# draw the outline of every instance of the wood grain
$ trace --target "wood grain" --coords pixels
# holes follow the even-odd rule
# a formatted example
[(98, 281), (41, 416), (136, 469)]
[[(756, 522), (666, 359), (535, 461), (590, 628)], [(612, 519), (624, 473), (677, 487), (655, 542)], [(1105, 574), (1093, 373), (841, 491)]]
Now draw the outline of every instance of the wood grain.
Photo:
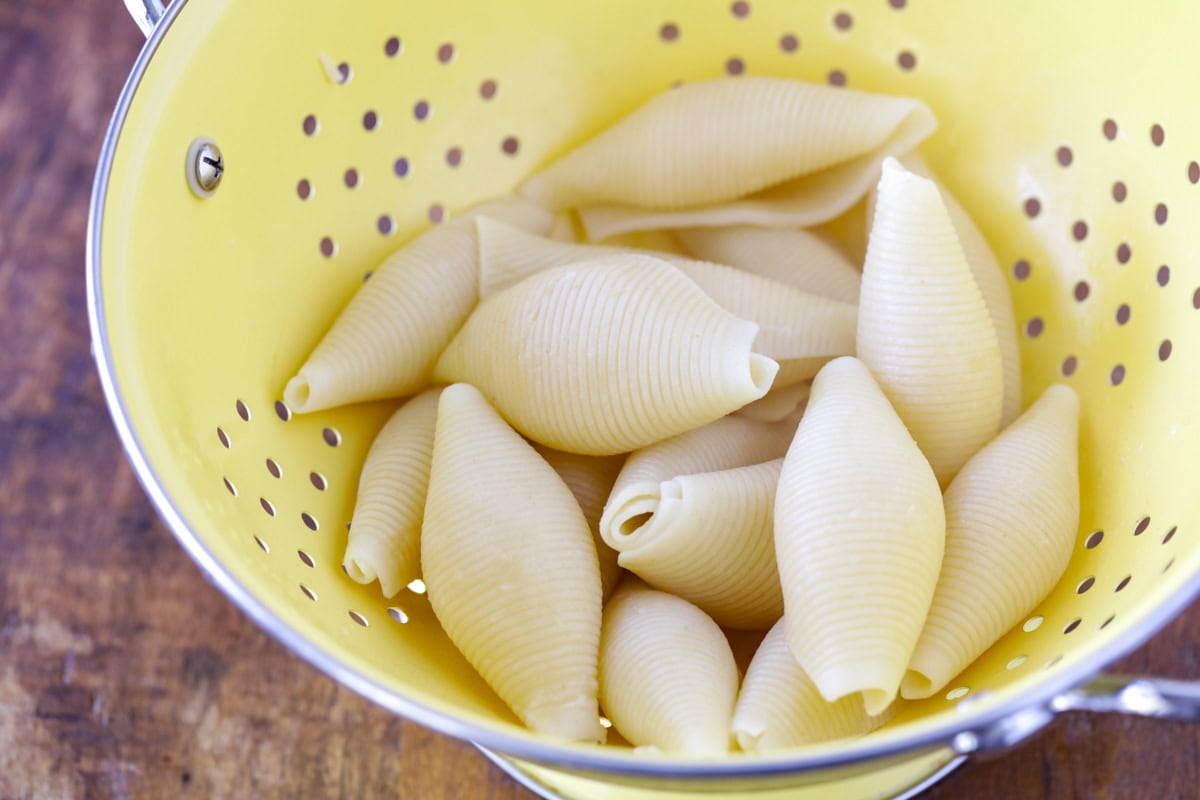
[[(83, 272), (87, 206), (95, 160), (111, 109), (142, 40), (117, 0), (81, 4), (59, 0), (0, 0), (0, 341), (5, 345), (0, 360), (0, 798), (297, 797), (530, 798), (466, 744), (434, 734), (374, 707), (303, 664), (252, 625), (204, 579), (156, 517), (126, 463), (109, 420), (89, 352)], [(1010, 754), (963, 770), (928, 793), (927, 798), (1079, 798), (1194, 797), (1200, 780), (1200, 728), (1174, 723), (1074, 715)], [(1186, 678), (1200, 675), (1200, 609), (1191, 610), (1120, 667)]]

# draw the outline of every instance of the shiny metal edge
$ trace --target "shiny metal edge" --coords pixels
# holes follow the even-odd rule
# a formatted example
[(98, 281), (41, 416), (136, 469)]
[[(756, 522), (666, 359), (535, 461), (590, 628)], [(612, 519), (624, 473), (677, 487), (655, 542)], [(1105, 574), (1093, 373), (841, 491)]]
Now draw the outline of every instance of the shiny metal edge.
[[(544, 800), (572, 800), (542, 784), (507, 758), (476, 743), (476, 748), (490, 761), (516, 782)], [(912, 800), (953, 772), (966, 762), (968, 757), (964, 755), (958, 755), (899, 794), (893, 796), (890, 800)]]
[(839, 753), (820, 758), (804, 755), (711, 763), (644, 762), (598, 749), (594, 753), (528, 740), (470, 724), (398, 694), (345, 665), (310, 642), (302, 631), (286, 624), (217, 561), (173, 503), (148, 460), (133, 427), (115, 379), (106, 331), (100, 276), (101, 236), (105, 199), (116, 146), (132, 99), (150, 61), (187, 2), (174, 0), (141, 51), (121, 93), (102, 146), (89, 209), (86, 261), (87, 299), (93, 351), (103, 391), (118, 435), (140, 483), (174, 536), (212, 582), (259, 627), (312, 666), (372, 702), (438, 732), (529, 761), (586, 772), (667, 777), (725, 778), (781, 774), (841, 765), (893, 755), (923, 747), (948, 745), (959, 731), (991, 725), (1025, 707), (1048, 704), (1055, 696), (1086, 681), (1108, 664), (1141, 645), (1191, 603), (1200, 591), (1200, 573), (1103, 652), (1049, 677), (1017, 701), (982, 712), (947, 715), (946, 721), (918, 735), (878, 745), (867, 738)]

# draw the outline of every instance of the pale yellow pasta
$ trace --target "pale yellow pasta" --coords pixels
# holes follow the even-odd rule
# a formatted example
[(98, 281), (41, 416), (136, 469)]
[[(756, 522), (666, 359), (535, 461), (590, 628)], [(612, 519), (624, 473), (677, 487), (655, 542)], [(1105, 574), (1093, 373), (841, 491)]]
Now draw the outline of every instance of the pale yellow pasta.
[(879, 714), (894, 700), (929, 608), (942, 558), (945, 524), (941, 493), (933, 471), (864, 364), (855, 358), (839, 358), (829, 363), (816, 377), (807, 409), (786, 456), (778, 487), (775, 515), (776, 554), (785, 601), (788, 646), (827, 701), (833, 702), (859, 691), (868, 714)]
[(737, 411), (737, 416), (760, 422), (777, 422), (802, 411), (807, 402), (811, 388), (810, 383), (802, 382), (773, 389), (761, 399), (747, 405)]
[(722, 310), (690, 280), (667, 262), (641, 254), (626, 254), (541, 272), (483, 301), (442, 355), (434, 374), (439, 381), (468, 381), (479, 387), (513, 426), (530, 438), (555, 449), (591, 455), (606, 455), (630, 451), (713, 421), (766, 394), (779, 366), (771, 359), (750, 351), (759, 326)]
[(824, 236), (809, 230), (740, 225), (728, 227), (691, 228), (673, 232), (689, 255), (701, 260), (724, 264), (762, 276), (807, 292), (851, 304), (857, 304), (861, 274), (844, 254)]
[(1060, 384), (1047, 389), (1029, 409), (967, 463), (945, 492), (946, 542), (943, 564), (931, 608), (901, 687), (903, 697), (927, 698), (941, 689), (1035, 607), (1057, 583), (1069, 563), (1076, 537), (1080, 512), (1078, 465), (1078, 398), (1072, 388)]
[(803, 226), (832, 218), (858, 200), (875, 183), (882, 157), (909, 151), (932, 132), (937, 124), (928, 109), (917, 100), (865, 93), (780, 78), (757, 77), (693, 82), (659, 95), (528, 180), (519, 190), (522, 195), (556, 209), (577, 207), (592, 241), (629, 231), (749, 223), (753, 224)]
[(1016, 325), (1011, 296), (1005, 276), (991, 248), (976, 223), (944, 185), (939, 182), (922, 158), (915, 151), (899, 159), (906, 169), (937, 182), (944, 203), (986, 305), (997, 335), (1003, 369), (1003, 400), (1001, 427), (1009, 425), (1021, 411), (1021, 369)]
[(864, 268), (859, 309), (857, 351), (921, 448), (942, 485), (946, 485), (969, 458), (998, 432), (1003, 402), (1003, 373), (996, 331), (936, 185), (889, 159), (884, 165)]
[(596, 457), (566, 453), (535, 444), (535, 449), (553, 467), (576, 498), (592, 533), (598, 557), (603, 594), (607, 598), (621, 574), (621, 569), (617, 562), (618, 554), (604, 542), (599, 533), (599, 522), (604, 506), (625, 459), (623, 455)]
[(568, 242), (573, 242), (577, 240), (577, 236), (575, 224), (570, 213), (565, 212), (555, 215), (553, 224), (551, 228), (545, 235), (549, 238), (557, 241)]
[[(829, 357), (853, 353), (857, 314), (854, 305), (835, 301), (753, 274), (723, 265), (656, 253), (680, 270), (724, 309), (739, 317), (757, 322), (761, 330), (754, 344), (755, 351), (778, 361), (781, 367), (773, 385), (781, 386), (809, 379)], [(638, 252), (630, 250), (583, 244), (554, 242), (487, 219), (477, 222), (480, 242), (480, 294), (485, 298), (534, 274), (553, 268), (598, 258)]]
[(786, 453), (796, 428), (797, 420), (787, 420), (773, 424), (764, 424), (736, 416), (729, 416), (631, 453), (625, 462), (614, 485), (600, 521), (601, 537), (613, 547), (647, 515), (654, 513), (661, 499), (662, 484), (678, 476), (711, 472), (762, 463), (782, 457)]
[(876, 716), (867, 715), (860, 699), (852, 694), (833, 703), (825, 700), (789, 649), (785, 629), (785, 622), (782, 618), (767, 633), (750, 663), (739, 692), (732, 723), (732, 731), (741, 751), (756, 752), (860, 736), (882, 725), (894, 715), (895, 703)]
[(411, 399), (395, 413), (378, 433), (363, 464), (343, 565), (348, 575), (358, 583), (368, 584), (377, 579), (385, 597), (392, 597), (413, 580), (420, 577), (420, 533), (428, 484), (440, 390), (431, 389)]
[(783, 601), (775, 560), (773, 533), (773, 508), (782, 458), (760, 464), (711, 472), (677, 476), (660, 484), (654, 510), (610, 531), (614, 547), (620, 553), (618, 563), (653, 587), (676, 595), (698, 606), (724, 628), (765, 629), (783, 614)]
[(572, 740), (604, 741), (598, 714), (598, 658), (601, 620), (601, 585), (594, 544), (580, 506), (551, 466), (501, 418), (474, 387), (458, 383), (443, 390), (439, 406), (421, 546), (423, 574), (432, 608), (449, 638), (527, 727), (539, 733)]
[(679, 256), (687, 256), (685, 249), (671, 232), (663, 230), (639, 230), (615, 235), (598, 242), (599, 245), (652, 251), (658, 254), (667, 254)]
[(284, 390), (284, 400), (292, 411), (306, 413), (366, 400), (410, 395), (425, 387), (439, 355), (477, 303), (478, 263), (473, 217), (483, 214), (538, 233), (548, 232), (555, 221), (550, 213), (520, 198), (508, 197), (483, 203), (447, 223), (429, 229), (393, 253), (356, 292)]
[(710, 756), (727, 754), (730, 741), (730, 723), (738, 686), (737, 666), (724, 633), (705, 613), (683, 599), (650, 588), (626, 576), (605, 608), (600, 649), (600, 704), (618, 732), (632, 744), (680, 754)]

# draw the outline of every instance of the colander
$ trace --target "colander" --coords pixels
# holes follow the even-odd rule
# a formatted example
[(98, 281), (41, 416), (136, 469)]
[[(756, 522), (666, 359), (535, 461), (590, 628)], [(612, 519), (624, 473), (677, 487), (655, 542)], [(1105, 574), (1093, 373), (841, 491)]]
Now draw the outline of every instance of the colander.
[[(1186, 99), (1200, 67), (1200, 4), (965, 2), (946, 0), (687, 0), (362, 2), (175, 0), (167, 12), (155, 1), (126, 0), (150, 37), (120, 98), (102, 152), (91, 205), (88, 276), (94, 350), (116, 427), (145, 488), (180, 541), (209, 577), (253, 619), (314, 666), (378, 704), (448, 735), (471, 739), (543, 796), (626, 798), (728, 793), (768, 797), (881, 796), (919, 787), (972, 753), (1017, 743), (1063, 710), (1086, 709), (1193, 718), (1200, 693), (1191, 683), (1094, 675), (1178, 614), (1200, 587), (1200, 504), (1191, 467), (1200, 448), (1200, 238), (1200, 110)], [(390, 602), (339, 569), (360, 466), (372, 438), (397, 403), (379, 402), (301, 417), (281, 402), (282, 387), (371, 268), (410, 236), (477, 201), (509, 191), (525, 176), (675, 82), (724, 75), (778, 75), (920, 97), (935, 110), (942, 127), (921, 151), (982, 226), (1009, 277), (1020, 329), (1026, 403), (1050, 382), (1067, 381), (1082, 396), (1082, 514), (1075, 554), (1061, 582), (1037, 609), (935, 698), (907, 705), (887, 728), (860, 740), (710, 762), (548, 741), (523, 729), (441, 633), (418, 583)]]

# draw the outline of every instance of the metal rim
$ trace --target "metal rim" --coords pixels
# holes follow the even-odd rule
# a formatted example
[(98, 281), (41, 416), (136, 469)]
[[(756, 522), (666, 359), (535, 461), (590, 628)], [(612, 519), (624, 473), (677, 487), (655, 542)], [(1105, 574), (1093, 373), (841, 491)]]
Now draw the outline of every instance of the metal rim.
[(103, 142), (89, 208), (86, 267), (89, 326), (102, 389), (117, 433), (140, 483), (172, 533), (210, 581), (262, 629), (315, 668), (374, 703), (440, 733), (473, 742), (496, 751), (543, 764), (593, 772), (666, 777), (701, 777), (724, 778), (782, 774), (862, 762), (925, 748), (948, 746), (961, 731), (988, 727), (1022, 709), (1047, 705), (1055, 696), (1086, 681), (1106, 665), (1138, 647), (1184, 609), (1200, 591), (1200, 575), (1195, 576), (1106, 649), (1044, 680), (1020, 698), (987, 710), (948, 715), (946, 721), (916, 735), (880, 745), (866, 738), (838, 753), (819, 756), (799, 755), (708, 763), (643, 762), (599, 749), (592, 753), (524, 739), (471, 724), (403, 696), (352, 669), (309, 641), (303, 630), (292, 627), (277, 616), (217, 560), (172, 501), (138, 439), (114, 375), (101, 288), (101, 236), (109, 178), (116, 147), (132, 100), (149, 64), (178, 15), (187, 7), (186, 0), (175, 0), (142, 49), (121, 92)]

